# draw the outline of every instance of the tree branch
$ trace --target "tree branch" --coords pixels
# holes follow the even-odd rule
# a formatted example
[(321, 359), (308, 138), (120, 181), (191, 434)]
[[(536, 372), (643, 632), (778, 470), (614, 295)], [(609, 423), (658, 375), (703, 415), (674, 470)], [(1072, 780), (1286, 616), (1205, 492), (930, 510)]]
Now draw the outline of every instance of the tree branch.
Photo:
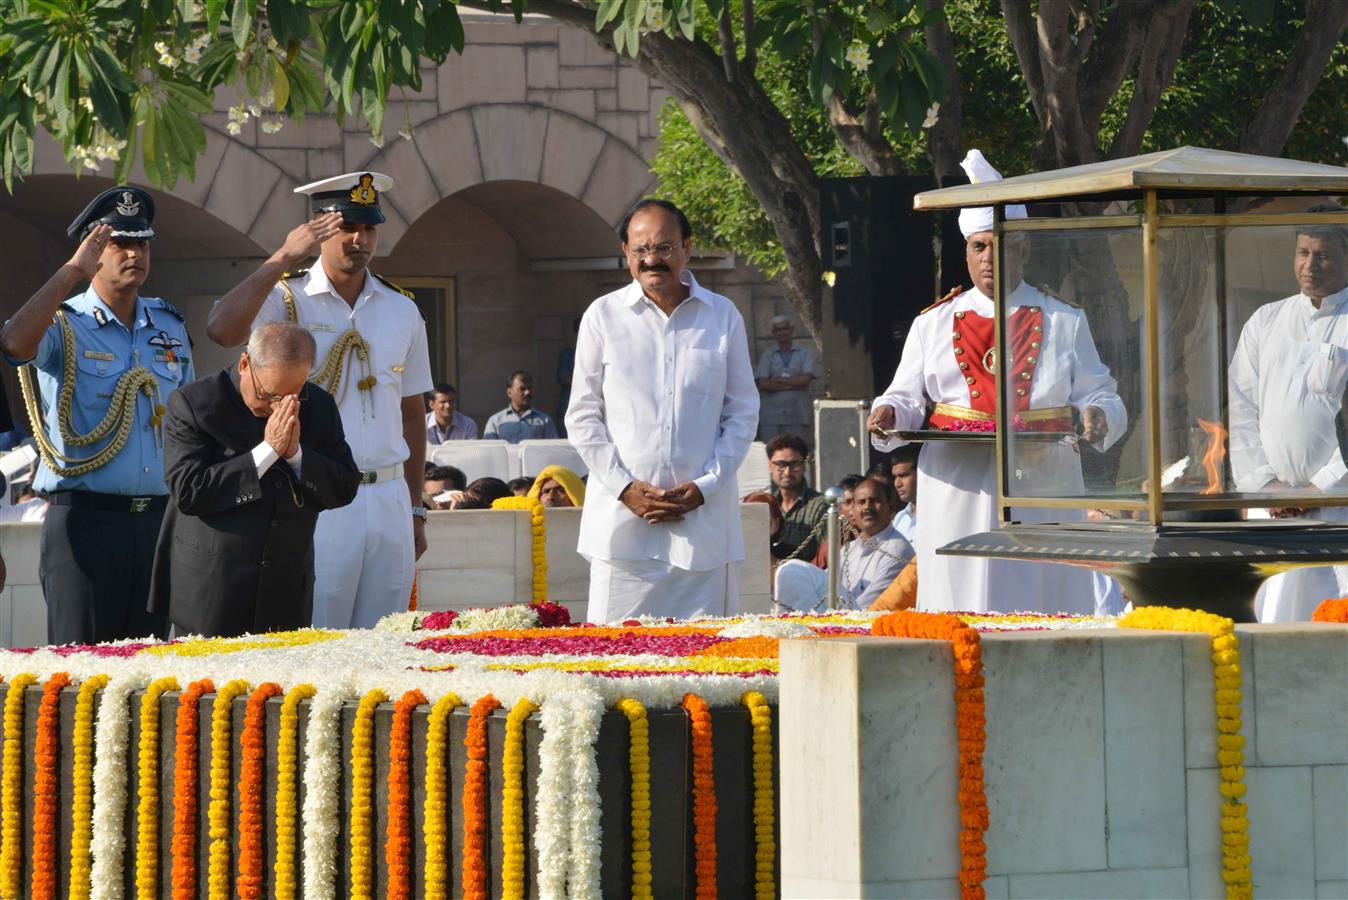
[(735, 40), (731, 18), (729, 2), (725, 2), (722, 7), (721, 14), (718, 21), (718, 36), (723, 67), (726, 81), (731, 84), (735, 84), (738, 80), (738, 66)]
[(1039, 57), (1039, 49), (1031, 11), (1028, 0), (1000, 0), (1008, 34), (1020, 65), (1033, 109), (1042, 128), (1046, 122), (1046, 115), (1044, 95), (1044, 86)]
[(1284, 68), (1265, 94), (1258, 108), (1245, 127), (1237, 149), (1241, 152), (1271, 156), (1280, 154), (1307, 100), (1317, 87), (1329, 59), (1348, 26), (1348, 4), (1340, 0), (1305, 0), (1305, 19)]
[(1135, 86), (1123, 127), (1116, 135), (1108, 153), (1108, 158), (1115, 159), (1135, 155), (1140, 151), (1143, 138), (1150, 124), (1161, 96), (1168, 87), (1173, 76), (1181, 54), (1188, 24), (1197, 0), (1179, 0), (1174, 5), (1157, 8), (1142, 51)]
[(1082, 65), (1079, 81), (1079, 94), (1083, 120), (1091, 130), (1098, 130), (1100, 120), (1109, 102), (1118, 91), (1124, 79), (1136, 62), (1148, 33), (1148, 23), (1164, 4), (1136, 0), (1134, 2), (1118, 4), (1103, 25), (1098, 28), (1092, 52)]
[(742, 62), (743, 67), (751, 73), (756, 71), (757, 56), (756, 47), (753, 40), (753, 33), (755, 24), (753, 0), (742, 0), (742, 18), (744, 42), (744, 58)]
[[(869, 174), (876, 176), (906, 174), (906, 169), (890, 144), (879, 131), (868, 128), (844, 103), (836, 92), (827, 101), (826, 112), (830, 126), (845, 150), (865, 167)], [(873, 90), (868, 100), (868, 119), (871, 105), (875, 103)], [(875, 110), (878, 119), (878, 104)]]
[[(942, 99), (936, 123), (927, 133), (928, 153), (939, 185), (943, 185), (951, 180), (958, 181), (961, 174), (959, 164), (963, 154), (961, 143), (962, 119), (962, 89), (956, 61), (951, 33), (946, 19), (942, 17), (939, 22), (926, 26), (925, 33), (928, 49), (937, 59), (945, 73), (948, 85), (946, 96)], [(944, 0), (923, 0), (924, 12), (944, 11)]]
[[(1041, 0), (1038, 7), (1037, 26), (1040, 70), (1043, 81), (1046, 136), (1051, 142), (1055, 162), (1059, 167), (1094, 162), (1097, 155), (1094, 134), (1086, 128), (1077, 93), (1081, 63), (1070, 29), (1073, 16), (1070, 0)], [(1043, 163), (1045, 154), (1037, 154), (1037, 163)]]

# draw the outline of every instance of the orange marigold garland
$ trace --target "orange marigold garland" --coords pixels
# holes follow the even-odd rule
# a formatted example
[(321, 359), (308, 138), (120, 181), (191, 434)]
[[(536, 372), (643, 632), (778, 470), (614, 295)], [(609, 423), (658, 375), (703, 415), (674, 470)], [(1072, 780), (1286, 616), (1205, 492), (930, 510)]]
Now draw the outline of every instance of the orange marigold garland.
[(980, 634), (955, 616), (903, 610), (882, 617), (872, 622), (872, 633), (877, 635), (950, 641), (954, 657), (955, 703), (959, 753), (959, 789), (961, 869), (959, 875), (962, 897), (983, 898), (986, 873), (986, 847), (984, 836), (988, 826), (988, 812), (984, 781), (983, 756), (986, 743), (986, 722), (983, 689), (983, 674)]
[(159, 777), (161, 696), (166, 692), (179, 690), (177, 679), (170, 676), (156, 679), (147, 686), (141, 699), (140, 712), (140, 731), (138, 751), (138, 774), (137, 841), (135, 855), (135, 879), (137, 896), (141, 898), (157, 897), (159, 886)]
[(1342, 623), (1348, 623), (1348, 598), (1325, 599), (1317, 606), (1312, 615), (1312, 621), (1319, 622)]
[(682, 706), (689, 714), (692, 752), (694, 840), (695, 850), (695, 896), (700, 899), (717, 897), (717, 860), (716, 827), (717, 805), (713, 769), (712, 723), (708, 705), (702, 698), (690, 693), (684, 696)]
[(350, 882), (349, 895), (356, 900), (370, 900), (373, 896), (373, 827), (374, 807), (373, 774), (374, 770), (373, 745), (374, 713), (377, 706), (389, 699), (384, 689), (374, 688), (361, 698), (357, 711), (353, 731), (350, 769), (352, 778), (351, 801), (349, 816), (350, 856)]
[(11, 679), (5, 699), (3, 725), (4, 734), (3, 767), (0, 771), (0, 897), (20, 897), (23, 864), (22, 839), (24, 698), (27, 688), (38, 681), (32, 673), (22, 673)]
[(463, 794), (463, 808), (464, 822), (461, 883), (464, 900), (487, 900), (487, 862), (485, 858), (485, 842), (487, 826), (487, 716), (501, 705), (493, 695), (487, 693), (472, 705), (465, 742), (467, 756)]
[(72, 826), (69, 875), (69, 896), (73, 898), (89, 897), (91, 889), (90, 881), (93, 801), (93, 749), (94, 745), (93, 712), (95, 694), (109, 682), (107, 674), (99, 674), (87, 679), (81, 684), (77, 695), (72, 742), (73, 754), (72, 783)]
[(432, 708), (428, 721), (426, 754), (425, 797), (423, 812), (423, 830), (426, 858), (424, 874), (424, 900), (448, 900), (448, 805), (446, 801), (448, 794), (446, 759), (448, 722), (453, 710), (463, 704), (458, 695), (450, 692), (439, 699)]
[(775, 870), (775, 802), (773, 780), (774, 769), (770, 707), (762, 694), (757, 692), (746, 692), (741, 700), (749, 712), (753, 736), (753, 814), (755, 830), (755, 893), (758, 900), (773, 900), (777, 893)]
[(172, 894), (175, 900), (195, 900), (197, 889), (196, 859), (198, 796), (198, 709), (202, 695), (215, 692), (212, 679), (206, 678), (194, 682), (180, 695), (176, 721), (174, 788), (174, 816), (171, 849), (172, 860), (171, 875)]
[(236, 894), (244, 900), (257, 900), (262, 894), (265, 854), (263, 850), (263, 807), (262, 786), (264, 774), (266, 750), (264, 730), (266, 700), (283, 693), (281, 687), (273, 682), (265, 682), (254, 689), (247, 700), (244, 728), (241, 738), (242, 754), (238, 787), (239, 809), (238, 815), (239, 853)]
[(208, 822), (210, 842), (208, 862), (208, 900), (226, 900), (230, 897), (231, 859), (230, 785), (232, 761), (232, 711), (234, 698), (248, 691), (248, 682), (236, 678), (222, 686), (217, 693), (213, 704), (211, 738), (210, 800), (208, 812)]
[(56, 854), (58, 791), (58, 733), (59, 703), (61, 691), (71, 682), (66, 672), (59, 672), (50, 676), (44, 685), (37, 724), (34, 774), (32, 872), (31, 896), (37, 900), (53, 900), (56, 894)]
[(314, 685), (306, 683), (292, 688), (286, 695), (281, 708), (277, 749), (277, 778), (275, 816), (276, 825), (275, 836), (276, 855), (273, 890), (277, 900), (293, 900), (296, 895), (295, 871), (296, 867), (297, 759), (298, 709), (300, 702), (312, 698), (316, 692)]
[(411, 775), (410, 767), (412, 734), (412, 716), (415, 708), (428, 702), (421, 690), (414, 689), (407, 692), (396, 702), (390, 738), (390, 761), (387, 779), (388, 795), (388, 817), (385, 847), (388, 882), (386, 896), (389, 900), (405, 900), (412, 896), (412, 881), (410, 861), (412, 844)]

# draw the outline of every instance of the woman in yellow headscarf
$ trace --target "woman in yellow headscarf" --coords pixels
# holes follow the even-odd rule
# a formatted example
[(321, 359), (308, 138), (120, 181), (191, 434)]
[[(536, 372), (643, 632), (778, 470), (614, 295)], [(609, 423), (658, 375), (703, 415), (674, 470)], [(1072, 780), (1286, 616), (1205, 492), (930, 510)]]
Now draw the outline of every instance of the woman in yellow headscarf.
[(549, 465), (542, 470), (535, 480), (527, 496), (539, 499), (544, 507), (583, 507), (585, 495), (585, 484), (575, 472), (559, 465)]

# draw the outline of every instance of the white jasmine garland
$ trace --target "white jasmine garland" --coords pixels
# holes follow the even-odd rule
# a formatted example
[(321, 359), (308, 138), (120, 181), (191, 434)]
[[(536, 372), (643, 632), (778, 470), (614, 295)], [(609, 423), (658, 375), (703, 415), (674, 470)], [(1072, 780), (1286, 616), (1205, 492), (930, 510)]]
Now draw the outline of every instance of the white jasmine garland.
[(126, 838), (124, 829), (127, 794), (130, 713), (128, 699), (132, 691), (146, 687), (148, 677), (138, 671), (112, 677), (103, 689), (98, 703), (95, 727), (95, 761), (93, 775), (93, 804), (91, 846), (91, 900), (119, 900), (123, 895), (123, 870)]
[(482, 609), (470, 609), (460, 613), (453, 621), (450, 629), (456, 632), (473, 632), (512, 629), (525, 629), (537, 627), (540, 621), (537, 612), (529, 605), (514, 605), (501, 607)]
[(540, 717), (543, 736), (539, 751), (540, 770), (536, 790), (534, 840), (534, 858), (539, 896), (550, 898), (565, 898), (567, 873), (569, 866), (570, 820), (573, 771), (567, 760), (570, 750), (570, 709), (556, 697), (541, 706)]
[(568, 729), (571, 733), (570, 763), (572, 767), (571, 788), (570, 846), (567, 884), (569, 897), (600, 899), (600, 868), (602, 833), (600, 822), (601, 800), (598, 790), (599, 773), (595, 746), (605, 708), (604, 702), (595, 692), (579, 691), (563, 698), (570, 710)]
[(801, 622), (785, 619), (765, 618), (739, 622), (722, 629), (718, 632), (718, 636), (726, 638), (743, 638), (761, 636), (784, 638), (809, 637), (814, 633), (808, 626)]
[(303, 842), (303, 896), (308, 900), (325, 900), (336, 897), (336, 874), (340, 858), (337, 852), (337, 839), (339, 831), (339, 792), (342, 767), (340, 756), (340, 714), (344, 701), (354, 696), (354, 692), (339, 685), (325, 685), (317, 690), (311, 702), (306, 730), (303, 778), (305, 796), (302, 813)]

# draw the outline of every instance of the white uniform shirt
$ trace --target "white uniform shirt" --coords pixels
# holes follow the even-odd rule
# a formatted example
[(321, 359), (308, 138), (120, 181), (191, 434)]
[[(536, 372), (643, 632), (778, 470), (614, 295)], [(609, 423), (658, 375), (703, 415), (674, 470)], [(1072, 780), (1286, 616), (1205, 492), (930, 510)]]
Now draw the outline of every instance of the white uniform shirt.
[(1348, 287), (1323, 299), (1319, 309), (1302, 293), (1258, 308), (1244, 327), (1229, 369), (1230, 441), (1232, 471), (1241, 491), (1257, 491), (1274, 479), (1297, 488), (1312, 485), (1326, 492), (1342, 493), (1347, 469), (1338, 444), (1335, 421), (1343, 398), (1343, 370), (1348, 361)]
[[(422, 394), (432, 388), (425, 324), (414, 302), (367, 273), (365, 285), (354, 306), (350, 306), (334, 290), (320, 263), (303, 275), (289, 279), (300, 323), (313, 334), (318, 348), (316, 367), (322, 364), (339, 336), (354, 326), (370, 346), (370, 371), (377, 380), (372, 390), (361, 391), (356, 384), (364, 375), (361, 367), (350, 353), (336, 397), (346, 438), (357, 466), (366, 471), (403, 463), (410, 453), (403, 437), (401, 399)], [(251, 327), (288, 320), (282, 291), (279, 285), (269, 293)]]
[[(578, 338), (570, 404), (566, 417), (568, 437), (590, 471), (578, 548), (587, 558), (606, 560), (658, 560), (680, 569), (703, 571), (743, 558), (743, 538), (739, 520), (736, 475), (756, 431), (759, 406), (743, 319), (730, 299), (703, 289), (687, 270), (682, 275), (691, 295), (668, 317), (645, 295), (637, 282), (597, 299), (584, 314)], [(694, 480), (707, 502), (676, 523), (650, 525), (619, 502), (618, 494), (635, 479), (663, 488)]]

